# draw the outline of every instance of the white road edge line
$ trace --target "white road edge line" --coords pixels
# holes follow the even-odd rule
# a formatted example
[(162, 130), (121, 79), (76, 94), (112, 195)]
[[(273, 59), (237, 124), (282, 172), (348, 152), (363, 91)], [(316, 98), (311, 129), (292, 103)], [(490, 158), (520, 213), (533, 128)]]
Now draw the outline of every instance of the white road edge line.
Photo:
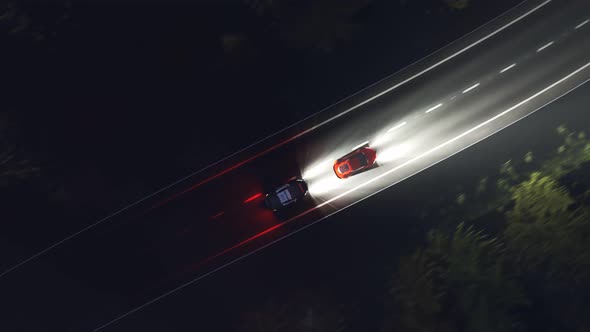
[(548, 43), (541, 47), (537, 50), (537, 53), (540, 52), (550, 46), (554, 44), (554, 41), (552, 41)]
[(574, 28), (576, 30), (580, 28), (590, 22), (590, 19), (588, 19), (579, 24)]
[(517, 65), (518, 64), (514, 63), (505, 68), (500, 71), (500, 73), (503, 73), (511, 69)]
[(404, 80), (366, 100), (355, 105), (347, 109), (341, 113), (326, 120), (295, 136), (294, 138), (297, 138), (306, 134), (330, 122), (335, 119), (372, 101), (405, 84), (410, 81), (439, 66), (460, 55), (470, 49), (480, 44), (486, 40), (492, 37), (528, 16), (551, 2), (553, 0), (547, 0), (517, 18), (491, 33), (444, 59), (434, 64)]
[(388, 133), (392, 131), (396, 130), (407, 124), (408, 123), (404, 121), (404, 122), (401, 123), (389, 129), (387, 132)]
[[(159, 193), (176, 185), (207, 169), (224, 161), (256, 145), (277, 134), (278, 132), (266, 137), (224, 158), (161, 189), (131, 204), (126, 206), (102, 219), (58, 241), (8, 269), (0, 273), (0, 278), (21, 266), (84, 232), (93, 228), (111, 218)], [(375, 96), (348, 109), (340, 114), (329, 119), (293, 137), (295, 139), (304, 135), (333, 120), (341, 115), (345, 114), (395, 89), (402, 85), (443, 64), (492, 37), (537, 11), (551, 2), (553, 0), (547, 0), (498, 29), (457, 52), (414, 75)], [(314, 116), (314, 114), (280, 131), (281, 132), (298, 124)], [(424, 60), (426, 57), (420, 60)]]
[(418, 160), (423, 158), (436, 151), (456, 141), (486, 125), (509, 113), (534, 99), (567, 80), (578, 73), (590, 66), (590, 62), (583, 66), (533, 95), (520, 102), (506, 110), (468, 130), (427, 151), (395, 167), (390, 170), (371, 179), (341, 194), (336, 196), (317, 206), (320, 207), (343, 197), (361, 188), (386, 176)]
[(429, 109), (425, 111), (425, 113), (429, 113), (443, 106), (443, 103), (439, 103), (438, 105), (434, 106)]
[(351, 149), (353, 151), (364, 146), (370, 142), (368, 141), (366, 141), (358, 145)]
[[(335, 214), (356, 204), (381, 192), (451, 157), (486, 139), (517, 122), (523, 119), (571, 92), (577, 88), (590, 81), (590, 79), (585, 81), (552, 100), (546, 103), (532, 112), (522, 117), (493, 132), (479, 140), (468, 145), (446, 157), (439, 160), (397, 181), (346, 206), (341, 209), (328, 214), (315, 221), (277, 239), (252, 251), (230, 261), (210, 271), (167, 292), (133, 309), (93, 330), (92, 332), (97, 332), (130, 315), (142, 309), (147, 306), (160, 300), (217, 272), (260, 251), (274, 244), (298, 233), (330, 217)], [(590, 65), (590, 63), (588, 63), (569, 75), (521, 103), (514, 106), (516, 108), (536, 97), (573, 76)], [(334, 201), (336, 199), (331, 199), (317, 206), (283, 222), (281, 225), (285, 225), (292, 221)], [(401, 165), (395, 168), (400, 168)]]
[(480, 87), (480, 83), (477, 83), (472, 86), (466, 89), (462, 92), (464, 94), (478, 87), (479, 85)]

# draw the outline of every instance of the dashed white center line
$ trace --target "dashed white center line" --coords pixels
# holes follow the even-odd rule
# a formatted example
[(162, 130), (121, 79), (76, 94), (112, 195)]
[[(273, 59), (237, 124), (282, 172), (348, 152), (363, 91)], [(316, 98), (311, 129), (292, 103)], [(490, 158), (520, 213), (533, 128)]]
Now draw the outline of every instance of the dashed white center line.
[(476, 84), (466, 89), (462, 92), (464, 94), (476, 88), (480, 85), (480, 83), (476, 83)]
[(443, 103), (439, 103), (438, 105), (432, 107), (425, 111), (425, 113), (429, 113), (436, 109), (441, 108), (439, 107), (443, 106)]
[(552, 41), (548, 43), (538, 49), (537, 52), (540, 52), (550, 46), (554, 44), (554, 41)]
[(356, 149), (360, 148), (369, 143), (369, 141), (366, 141), (358, 145), (353, 148), (352, 149), (352, 150), (356, 150)]
[(408, 122), (403, 122), (391, 128), (387, 131), (388, 133), (397, 129), (398, 129), (406, 124)]
[(503, 73), (511, 69), (516, 66), (516, 63), (514, 63), (505, 68), (500, 71), (500, 73)]
[[(424, 152), (374, 177), (365, 182), (358, 185), (324, 202), (309, 210), (310, 211), (320, 208), (344, 197), (357, 190), (381, 179), (396, 171), (430, 155), (435, 152), (459, 140), (468, 135), (493, 122), (518, 108), (542, 95), (548, 91), (561, 84), (580, 72), (590, 67), (590, 63), (588, 63), (573, 72), (527, 98), (498, 114), (462, 133)], [(511, 122), (499, 129), (486, 136), (468, 144), (464, 147), (446, 157), (441, 159), (422, 169), (426, 169), (472, 146), (505, 128), (525, 118), (526, 115), (518, 119)], [(378, 193), (385, 189), (381, 189), (356, 202), (359, 202)], [(540, 109), (539, 107), (528, 114), (531, 114)], [(398, 181), (385, 187), (387, 188), (400, 181)], [(412, 174), (417, 174), (420, 170)], [(307, 214), (305, 211), (302, 215)], [(357, 203), (352, 203), (350, 206)]]
[(453, 100), (458, 96), (455, 95), (450, 98), (452, 100)]
[(580, 28), (590, 22), (590, 19), (588, 19), (583, 22), (577, 25), (574, 29), (576, 30)]

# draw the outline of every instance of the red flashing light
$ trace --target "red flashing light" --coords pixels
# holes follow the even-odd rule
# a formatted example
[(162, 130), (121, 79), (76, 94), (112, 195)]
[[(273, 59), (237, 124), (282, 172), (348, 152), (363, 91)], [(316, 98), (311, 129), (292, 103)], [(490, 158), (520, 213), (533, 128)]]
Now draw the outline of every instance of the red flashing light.
[(223, 215), (224, 213), (224, 211), (222, 211), (218, 213), (209, 218), (210, 220), (215, 219)]
[(262, 196), (262, 193), (258, 193), (254, 195), (245, 200), (243, 203), (247, 203), (257, 199), (258, 198)]

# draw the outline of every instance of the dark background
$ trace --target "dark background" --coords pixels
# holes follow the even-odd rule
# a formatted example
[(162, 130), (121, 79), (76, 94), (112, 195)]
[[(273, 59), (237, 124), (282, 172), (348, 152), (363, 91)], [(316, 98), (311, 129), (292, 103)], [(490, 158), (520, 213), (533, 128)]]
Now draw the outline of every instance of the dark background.
[[(320, 110), (393, 73), (444, 46), (514, 6), (518, 1), (470, 1), (465, 8), (455, 8), (444, 1), (327, 0), (315, 1), (245, 1), (150, 2), (84, 3), (22, 1), (3, 4), (2, 35), (2, 59), (5, 82), (2, 117), (6, 140), (33, 169), (28, 175), (3, 183), (2, 266), (4, 270), (62, 238), (124, 206), (255, 141)], [(196, 330), (229, 331), (243, 311), (294, 289), (306, 291), (318, 290), (355, 303), (350, 330), (361, 331), (375, 330), (383, 314), (380, 296), (384, 276), (381, 252), (388, 251), (392, 257), (420, 242), (429, 224), (417, 220), (405, 210), (382, 210), (384, 197), (377, 197), (266, 252), (239, 263), (221, 276), (212, 276), (196, 287), (130, 318), (114, 330)], [(22, 285), (56, 273), (72, 298), (78, 288), (90, 293), (83, 281), (72, 280), (42, 263), (34, 270), (23, 270)], [(409, 182), (390, 193), (400, 207), (416, 201), (422, 192)], [(79, 302), (94, 301), (117, 307), (118, 294), (96, 293), (94, 297), (81, 297)], [(82, 305), (70, 322), (61, 323), (73, 330), (88, 325)], [(42, 290), (23, 297), (21, 301), (36, 301), (44, 297)], [(384, 233), (381, 223), (396, 223)], [(29, 330), (44, 330), (32, 320)], [(364, 220), (372, 220), (365, 228), (357, 225)], [(50, 305), (43, 317), (51, 319)], [(113, 317), (104, 314), (104, 322)], [(362, 284), (355, 281), (364, 276)]]
[[(30, 216), (22, 215), (22, 205), (16, 218), (26, 221), (7, 225), (13, 244), (40, 249), (89, 223), (288, 125), (320, 110), (389, 75), (471, 31), (514, 5), (517, 1), (473, 1), (465, 8), (458, 10), (439, 0), (406, 2), (349, 0), (342, 2), (326, 1), (317, 2), (275, 1), (278, 10), (271, 5), (258, 15), (256, 1), (151, 2), (140, 5), (134, 2), (100, 3), (94, 2), (49, 4), (33, 1), (16, 2), (5, 5), (10, 14), (3, 21), (3, 74), (9, 84), (4, 93), (4, 108), (15, 142), (39, 170), (43, 185), (19, 182), (13, 197), (20, 191), (27, 199), (15, 199), (16, 203), (68, 206), (42, 215), (36, 213), (52, 206), (29, 210)], [(30, 220), (42, 218), (60, 222), (42, 222), (43, 228), (34, 234), (29, 233)], [(60, 214), (69, 214), (77, 210), (76, 218), (60, 218)]]

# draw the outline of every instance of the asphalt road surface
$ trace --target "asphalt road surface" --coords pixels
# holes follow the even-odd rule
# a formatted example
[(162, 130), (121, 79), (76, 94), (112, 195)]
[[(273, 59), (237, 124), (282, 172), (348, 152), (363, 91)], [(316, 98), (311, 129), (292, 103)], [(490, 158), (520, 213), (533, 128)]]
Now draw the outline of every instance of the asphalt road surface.
[[(531, 1), (520, 6), (490, 24), (441, 51), (337, 106), (296, 126), (193, 178), (182, 188), (152, 203), (153, 209), (139, 217), (154, 249), (161, 256), (165, 271), (183, 269), (190, 278), (230, 261), (271, 241), (322, 219), (364, 199), (466, 148), (524, 117), (579, 86), (590, 78), (590, 23), (590, 4), (584, 1)], [(263, 205), (263, 193), (285, 182), (293, 176), (303, 177), (310, 186), (310, 197), (277, 214), (267, 211)], [(344, 180), (336, 178), (332, 170), (333, 161), (365, 142), (377, 149), (378, 167)], [(171, 224), (177, 231), (171, 234)]]
[[(526, 2), (458, 41), (344, 101), (240, 152), (173, 186), (119, 216), (115, 222), (106, 223), (75, 239), (73, 244), (50, 255), (57, 265), (100, 291), (125, 294), (132, 308), (186, 283), (208, 274), (281, 238), (313, 224), (351, 205), (359, 202), (469, 147), (508, 126), (566, 94), (590, 79), (590, 3), (586, 0), (558, 1), (545, 0)], [(263, 194), (294, 176), (302, 177), (309, 183), (310, 193), (306, 199), (278, 214), (263, 208)], [(378, 167), (344, 180), (336, 178), (332, 170), (333, 161), (366, 142), (377, 150)], [(103, 324), (117, 317), (108, 313)], [(83, 251), (85, 260), (78, 260)]]

